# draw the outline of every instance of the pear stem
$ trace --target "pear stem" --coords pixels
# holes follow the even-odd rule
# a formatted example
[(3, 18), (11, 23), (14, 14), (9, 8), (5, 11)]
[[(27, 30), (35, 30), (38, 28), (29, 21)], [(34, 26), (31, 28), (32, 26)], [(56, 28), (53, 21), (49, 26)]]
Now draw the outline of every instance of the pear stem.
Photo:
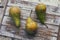
[(30, 16), (31, 18), (32, 11), (31, 9)]
[(49, 27), (45, 24), (43, 24), (46, 26), (47, 29)]

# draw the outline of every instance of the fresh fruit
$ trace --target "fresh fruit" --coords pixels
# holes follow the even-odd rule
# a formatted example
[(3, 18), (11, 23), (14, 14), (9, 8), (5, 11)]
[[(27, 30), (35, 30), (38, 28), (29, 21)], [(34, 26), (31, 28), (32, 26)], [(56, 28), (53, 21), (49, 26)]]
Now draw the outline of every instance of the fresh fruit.
[(17, 28), (21, 27), (20, 26), (20, 15), (21, 11), (19, 7), (15, 6), (11, 7), (9, 10), (9, 14)]
[[(44, 4), (40, 4), (36, 5), (35, 11), (38, 18), (40, 20), (41, 24), (45, 25), (44, 21), (45, 22), (46, 21), (45, 16), (46, 18), (46, 5)], [(48, 28), (47, 25), (46, 27)]]
[(37, 23), (34, 21), (33, 21), (29, 16), (26, 21), (26, 31), (30, 34), (34, 34), (37, 29)]

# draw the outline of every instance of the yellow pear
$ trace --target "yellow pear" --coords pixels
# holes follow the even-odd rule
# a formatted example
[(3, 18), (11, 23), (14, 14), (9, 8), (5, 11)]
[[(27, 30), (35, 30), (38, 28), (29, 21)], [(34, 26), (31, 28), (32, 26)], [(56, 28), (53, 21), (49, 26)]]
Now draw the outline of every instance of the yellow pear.
[(31, 34), (35, 32), (36, 31), (38, 27), (37, 28), (37, 23), (36, 22), (31, 19), (33, 18), (28, 17), (26, 21), (26, 31)]

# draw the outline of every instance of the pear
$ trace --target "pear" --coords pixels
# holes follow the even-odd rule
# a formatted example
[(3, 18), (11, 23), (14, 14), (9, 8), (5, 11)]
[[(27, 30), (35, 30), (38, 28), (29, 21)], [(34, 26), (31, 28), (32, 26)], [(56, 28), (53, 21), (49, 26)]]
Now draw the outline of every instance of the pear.
[(40, 23), (44, 25), (48, 28), (49, 27), (45, 24), (46, 18), (46, 5), (42, 3), (37, 5), (36, 4), (35, 10), (38, 20), (39, 18)]
[(37, 28), (37, 23), (34, 21), (33, 21), (31, 17), (28, 17), (26, 21), (26, 30), (28, 34), (34, 34), (38, 27)]
[(20, 26), (20, 19), (21, 9), (19, 7), (15, 6), (14, 6), (10, 8), (9, 11), (9, 15), (12, 19), (12, 20), (18, 29)]

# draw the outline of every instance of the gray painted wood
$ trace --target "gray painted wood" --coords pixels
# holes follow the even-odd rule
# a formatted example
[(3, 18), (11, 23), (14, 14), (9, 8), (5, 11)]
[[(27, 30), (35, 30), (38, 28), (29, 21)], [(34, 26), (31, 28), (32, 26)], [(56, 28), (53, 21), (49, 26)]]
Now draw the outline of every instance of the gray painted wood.
[[(54, 12), (50, 10), (55, 10), (56, 7), (55, 6), (52, 6), (51, 5), (49, 6), (47, 5), (47, 12), (46, 13), (47, 13), (46, 19), (47, 19), (45, 23), (48, 25), (49, 29), (46, 28), (44, 25), (41, 25), (41, 23), (39, 23), (39, 19), (37, 23), (38, 23), (38, 31), (37, 31), (37, 34), (35, 35), (35, 37), (30, 37), (30, 39), (27, 36), (25, 31), (25, 24), (26, 24), (26, 20), (30, 16), (30, 11), (31, 11), (31, 9), (33, 9), (33, 14), (31, 14), (32, 19), (36, 19), (37, 20), (36, 18), (38, 17), (36, 15), (35, 12), (34, 12), (35, 10), (34, 8), (35, 8), (36, 5), (35, 4), (37, 4), (37, 3), (32, 3), (32, 5), (30, 5), (31, 3), (30, 4), (28, 3), (29, 4), (28, 6), (26, 4), (22, 4), (20, 3), (20, 4), (11, 4), (11, 3), (8, 3), (6, 9), (5, 9), (6, 11), (5, 11), (5, 14), (2, 21), (1, 30), (0, 30), (0, 34), (4, 36), (8, 36), (8, 37), (16, 38), (21, 40), (57, 40), (57, 33), (58, 33), (58, 29), (59, 28), (58, 26), (60, 22), (59, 20), (60, 20), (60, 15), (59, 12)], [(9, 17), (9, 9), (11, 6), (19, 6), (21, 8), (21, 26), (19, 30), (14, 26), (13, 23), (12, 23), (11, 18)], [(45, 34), (48, 34), (48, 35)], [(50, 36), (47, 36), (50, 35)], [(49, 9), (51, 9), (49, 10)], [(23, 3), (23, 2), (22, 2)], [(32, 6), (32, 7), (31, 7)], [(57, 20), (58, 20), (58, 21)]]
[(0, 40), (11, 40), (11, 38), (5, 37), (0, 36)]

